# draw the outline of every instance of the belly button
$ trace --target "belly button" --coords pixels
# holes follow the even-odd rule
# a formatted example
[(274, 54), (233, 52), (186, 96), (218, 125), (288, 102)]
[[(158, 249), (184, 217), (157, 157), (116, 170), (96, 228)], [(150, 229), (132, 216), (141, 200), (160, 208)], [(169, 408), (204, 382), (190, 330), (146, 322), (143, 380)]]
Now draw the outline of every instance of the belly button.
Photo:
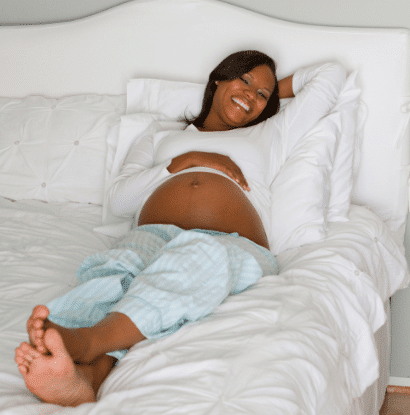
[(200, 183), (199, 182), (197, 179), (195, 179), (191, 182), (191, 186), (195, 187), (199, 186)]

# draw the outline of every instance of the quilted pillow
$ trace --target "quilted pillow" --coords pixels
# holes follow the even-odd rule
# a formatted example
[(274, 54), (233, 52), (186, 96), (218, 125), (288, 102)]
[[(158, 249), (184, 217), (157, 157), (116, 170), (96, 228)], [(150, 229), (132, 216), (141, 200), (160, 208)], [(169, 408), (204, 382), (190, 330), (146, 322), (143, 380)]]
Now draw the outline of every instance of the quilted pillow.
[(50, 202), (74, 202), (102, 204), (105, 175), (106, 153), (106, 137), (111, 126), (120, 119), (120, 115), (125, 113), (126, 101), (125, 96), (80, 95), (54, 99), (37, 96), (30, 96), (23, 99), (0, 98), (0, 195), (14, 200), (35, 199)]

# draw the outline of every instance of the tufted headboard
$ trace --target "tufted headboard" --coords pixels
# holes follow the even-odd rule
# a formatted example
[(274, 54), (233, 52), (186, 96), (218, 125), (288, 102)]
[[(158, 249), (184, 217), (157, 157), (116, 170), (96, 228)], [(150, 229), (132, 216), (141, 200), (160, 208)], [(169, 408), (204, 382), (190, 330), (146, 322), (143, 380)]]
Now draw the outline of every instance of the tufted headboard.
[(350, 71), (359, 68), (363, 102), (369, 111), (365, 127), (360, 166), (354, 192), (354, 203), (371, 206), (402, 239), (408, 207), (408, 186), (410, 155), (408, 123), (410, 107), (409, 58), (409, 32), (405, 29), (370, 29), (323, 27), (285, 22), (212, 0), (143, 0), (129, 2), (90, 17), (66, 23), (32, 26), (0, 27), (0, 97), (21, 97), (34, 94), (55, 97), (86, 93), (109, 94), (125, 94), (127, 80), (138, 77), (160, 78), (198, 82), (205, 82), (209, 73), (222, 58), (235, 51), (247, 49), (258, 49), (272, 56), (277, 61), (279, 78), (286, 76), (299, 67), (325, 61), (338, 60)]

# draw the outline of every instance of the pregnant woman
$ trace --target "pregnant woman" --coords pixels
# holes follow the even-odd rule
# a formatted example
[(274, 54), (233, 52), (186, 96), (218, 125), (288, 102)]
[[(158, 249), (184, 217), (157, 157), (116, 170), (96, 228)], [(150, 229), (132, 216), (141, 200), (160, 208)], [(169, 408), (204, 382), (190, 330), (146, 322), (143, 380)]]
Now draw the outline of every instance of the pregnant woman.
[[(99, 388), (118, 360), (135, 344), (145, 339), (154, 339), (173, 333), (188, 322), (197, 320), (213, 311), (228, 295), (240, 293), (263, 276), (277, 273), (275, 257), (269, 250), (269, 226), (270, 186), (281, 166), (297, 141), (323, 116), (332, 108), (345, 80), (345, 70), (338, 64), (326, 64), (303, 69), (278, 82), (274, 60), (257, 51), (243, 51), (229, 56), (212, 71), (205, 91), (202, 109), (198, 117), (186, 121), (187, 126), (184, 130), (160, 131), (142, 138), (130, 150), (123, 167), (110, 192), (111, 209), (115, 215), (134, 217), (134, 228), (110, 250), (87, 258), (78, 270), (79, 287), (48, 304), (36, 306), (27, 324), (30, 343), (23, 342), (16, 350), (16, 362), (29, 390), (45, 402), (68, 406), (95, 401)], [(279, 98), (288, 98), (296, 96), (279, 115)]]

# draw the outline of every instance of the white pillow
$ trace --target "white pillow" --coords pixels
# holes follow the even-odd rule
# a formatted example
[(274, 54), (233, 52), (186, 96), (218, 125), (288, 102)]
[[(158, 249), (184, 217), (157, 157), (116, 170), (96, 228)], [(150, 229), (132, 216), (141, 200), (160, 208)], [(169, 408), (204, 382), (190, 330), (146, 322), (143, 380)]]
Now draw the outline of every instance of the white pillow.
[(106, 137), (110, 128), (125, 111), (126, 99), (124, 95), (118, 96), (81, 95), (54, 99), (37, 96), (32, 96), (21, 99), (0, 98), (0, 195), (14, 200), (29, 199), (36, 199), (49, 202), (74, 202), (102, 204), (104, 186), (106, 158)]
[(171, 81), (154, 79), (135, 79), (128, 82), (127, 87), (127, 114), (136, 113), (152, 113), (161, 114), (166, 118), (177, 120), (185, 115), (189, 117), (198, 115), (200, 112), (205, 89), (205, 85), (195, 83)]
[(330, 177), (330, 197), (327, 218), (327, 222), (348, 221), (348, 214), (354, 182), (354, 178), (357, 173), (358, 165), (355, 166), (355, 157), (357, 162), (360, 156), (360, 145), (363, 128), (366, 117), (365, 111), (362, 110), (364, 105), (360, 101), (361, 90), (357, 85), (357, 78), (358, 72), (357, 70), (348, 76), (344, 87), (339, 96), (333, 111), (340, 113), (341, 119), (340, 137), (336, 152), (333, 168)]
[(327, 230), (326, 214), (329, 196), (329, 183), (338, 137), (338, 131), (340, 127), (340, 113), (333, 113), (321, 119), (295, 146), (290, 155), (283, 165), (271, 186), (272, 201), (271, 208), (271, 237), (269, 241), (271, 250), (276, 255), (285, 250), (306, 244), (320, 241), (326, 236)]

